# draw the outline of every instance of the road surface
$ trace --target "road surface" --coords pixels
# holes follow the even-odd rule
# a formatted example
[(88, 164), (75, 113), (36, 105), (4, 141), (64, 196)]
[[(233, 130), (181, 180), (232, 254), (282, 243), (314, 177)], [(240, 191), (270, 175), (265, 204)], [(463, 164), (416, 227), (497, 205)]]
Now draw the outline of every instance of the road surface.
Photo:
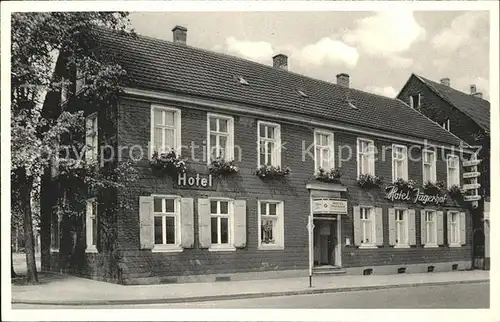
[(12, 309), (54, 309), (58, 308), (67, 309), (73, 308), (104, 309), (117, 309), (124, 308), (133, 309), (142, 308), (153, 309), (176, 308), (186, 309), (197, 308), (251, 308), (255, 309), (264, 308), (297, 308), (308, 309), (313, 308), (334, 309), (338, 308), (342, 309), (353, 308), (363, 309), (382, 308), (390, 309), (403, 308), (448, 308), (452, 309), (461, 308), (489, 308), (489, 283), (475, 283), (471, 284), (460, 284), (440, 286), (424, 286), (378, 290), (319, 294), (245, 299), (204, 302), (199, 302), (168, 304), (114, 305), (90, 306), (55, 306), (14, 304)]

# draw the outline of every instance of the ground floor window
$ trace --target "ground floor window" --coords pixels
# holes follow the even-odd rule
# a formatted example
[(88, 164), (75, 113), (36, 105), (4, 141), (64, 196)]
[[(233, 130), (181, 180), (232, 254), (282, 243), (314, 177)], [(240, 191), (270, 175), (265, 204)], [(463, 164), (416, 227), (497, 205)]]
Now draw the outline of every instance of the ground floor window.
[(361, 237), (361, 243), (364, 245), (373, 245), (375, 244), (374, 235), (373, 212), (373, 208), (361, 208), (360, 210), (361, 222), (360, 220), (361, 225), (360, 229)]
[(229, 246), (231, 239), (231, 212), (232, 202), (225, 200), (210, 200), (211, 240), (211, 244), (214, 245)]
[(170, 246), (174, 246), (179, 245), (179, 219), (180, 210), (179, 199), (176, 197), (171, 197), (153, 196), (154, 236), (154, 241), (155, 247)]
[(427, 210), (424, 212), (425, 218), (426, 242), (425, 244), (428, 245), (437, 245), (437, 223), (436, 212), (434, 211)]
[(399, 245), (408, 245), (408, 225), (407, 210), (401, 209), (396, 209), (395, 211), (396, 231), (396, 244)]
[(260, 226), (259, 235), (259, 248), (280, 247), (284, 247), (283, 232), (283, 202), (279, 201), (258, 201), (258, 221)]
[(461, 243), (460, 236), (460, 226), (459, 213), (457, 212), (449, 212), (448, 215), (450, 216), (449, 221), (449, 229), (448, 233), (449, 243), (451, 245), (458, 245)]

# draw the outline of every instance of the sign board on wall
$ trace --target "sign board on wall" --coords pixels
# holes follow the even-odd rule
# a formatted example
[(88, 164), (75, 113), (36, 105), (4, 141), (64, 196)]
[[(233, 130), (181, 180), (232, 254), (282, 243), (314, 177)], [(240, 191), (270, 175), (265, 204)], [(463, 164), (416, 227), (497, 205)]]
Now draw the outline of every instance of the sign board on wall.
[(200, 189), (207, 188), (213, 188), (213, 179), (211, 174), (207, 175), (201, 175), (198, 173), (191, 175), (186, 174), (188, 173), (181, 173), (183, 174), (178, 174), (177, 181), (175, 184), (177, 188), (196, 188)]
[(419, 203), (424, 204), (431, 203), (440, 204), (446, 202), (446, 195), (430, 195), (423, 193), (419, 188), (411, 190), (413, 191), (407, 190), (402, 190), (395, 186), (387, 187), (386, 198), (391, 201), (410, 201), (414, 203)]
[(313, 201), (313, 214), (347, 214), (347, 200), (327, 199), (317, 199)]

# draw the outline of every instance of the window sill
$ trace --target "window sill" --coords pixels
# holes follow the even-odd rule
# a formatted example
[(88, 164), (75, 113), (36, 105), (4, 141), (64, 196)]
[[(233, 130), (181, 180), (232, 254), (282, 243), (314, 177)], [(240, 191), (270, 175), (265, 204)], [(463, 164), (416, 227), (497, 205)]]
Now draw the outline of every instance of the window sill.
[(175, 245), (171, 246), (154, 246), (151, 251), (153, 252), (164, 253), (171, 253), (182, 252), (183, 250), (183, 248), (179, 246)]
[(394, 248), (410, 248), (410, 245), (406, 244), (398, 244), (394, 245)]
[(463, 246), (460, 244), (449, 244), (451, 245), (447, 245), (451, 248), (459, 248)]
[(437, 248), (440, 247), (436, 244), (426, 244), (425, 243), (424, 248)]
[(284, 246), (278, 245), (274, 245), (262, 244), (258, 246), (258, 250), (284, 250)]
[(98, 251), (96, 247), (94, 246), (87, 246), (87, 248), (85, 250), (86, 253), (98, 253)]
[(210, 252), (227, 251), (236, 251), (236, 248), (232, 246), (212, 246), (208, 249)]
[(378, 247), (376, 245), (372, 244), (363, 244), (358, 247), (360, 249), (377, 249)]

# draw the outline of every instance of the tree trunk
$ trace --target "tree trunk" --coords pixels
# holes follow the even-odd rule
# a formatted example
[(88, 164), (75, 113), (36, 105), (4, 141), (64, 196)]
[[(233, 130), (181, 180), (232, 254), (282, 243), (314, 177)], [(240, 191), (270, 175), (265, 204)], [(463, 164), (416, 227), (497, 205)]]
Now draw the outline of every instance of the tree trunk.
[(17, 275), (14, 269), (13, 260), (13, 251), (11, 246), (11, 278), (13, 278), (17, 277)]
[(29, 178), (23, 168), (19, 177), (20, 190), (21, 192), (20, 198), (21, 206), (23, 213), (24, 234), (27, 271), (26, 278), (27, 282), (34, 284), (38, 283), (38, 279), (36, 267), (34, 243), (33, 227), (32, 222), (31, 200), (31, 196), (33, 180), (30, 176)]

